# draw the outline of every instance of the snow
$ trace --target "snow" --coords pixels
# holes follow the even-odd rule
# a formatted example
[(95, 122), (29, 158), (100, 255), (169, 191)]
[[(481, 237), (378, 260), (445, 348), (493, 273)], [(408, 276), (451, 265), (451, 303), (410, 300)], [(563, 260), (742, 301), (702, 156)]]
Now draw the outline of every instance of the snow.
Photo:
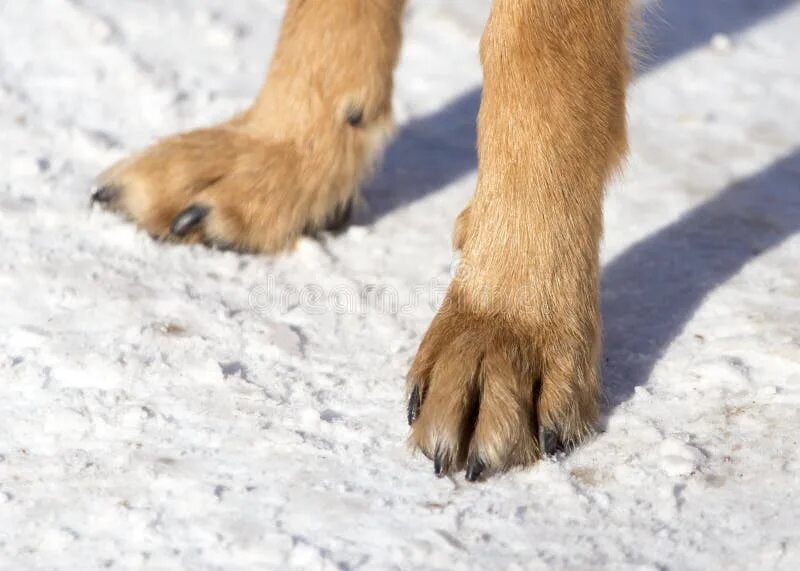
[(799, 569), (800, 565), (800, 301), (800, 4), (790, 1), (672, 0), (649, 10), (639, 46), (641, 68), (630, 95), (632, 158), (607, 195), (604, 291), (606, 400), (599, 435), (575, 453), (470, 486), (459, 476), (437, 481), (427, 460), (410, 453), (405, 444), (403, 377), (450, 276), (452, 223), (475, 184), (474, 125), (480, 75), (476, 48), (489, 0), (412, 0), (396, 99), (401, 129), (380, 170), (365, 192), (368, 205), (352, 229), (274, 259), (158, 244), (110, 214), (87, 208), (91, 178), (111, 161), (169, 132), (213, 122), (246, 105), (258, 87), (277, 33), (283, 3), (264, 0), (117, 0), (0, 0), (0, 418), (0, 567), (12, 569), (359, 569)]

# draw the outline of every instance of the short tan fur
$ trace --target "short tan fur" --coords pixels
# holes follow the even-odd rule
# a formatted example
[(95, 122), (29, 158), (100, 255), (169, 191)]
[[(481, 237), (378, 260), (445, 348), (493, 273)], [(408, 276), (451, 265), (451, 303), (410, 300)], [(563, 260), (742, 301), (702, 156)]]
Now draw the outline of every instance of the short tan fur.
[[(454, 241), (464, 256), (445, 301), (424, 338), (407, 379), (411, 444), (433, 459), (438, 476), (463, 468), (474, 481), (513, 466), (533, 463), (552, 447), (573, 446), (590, 434), (598, 413), (600, 378), (599, 247), (604, 186), (626, 153), (625, 93), (629, 71), (626, 43), (629, 5), (626, 0), (495, 0), (481, 44), (484, 90), (478, 122), (479, 179), (471, 204), (457, 220)], [(122, 212), (153, 235), (163, 239), (203, 242), (270, 254), (290, 248), (299, 236), (340, 223), (391, 132), (393, 75), (400, 51), (404, 0), (289, 0), (283, 27), (265, 85), (251, 108), (222, 125), (174, 136), (114, 166), (101, 175), (97, 199)]]

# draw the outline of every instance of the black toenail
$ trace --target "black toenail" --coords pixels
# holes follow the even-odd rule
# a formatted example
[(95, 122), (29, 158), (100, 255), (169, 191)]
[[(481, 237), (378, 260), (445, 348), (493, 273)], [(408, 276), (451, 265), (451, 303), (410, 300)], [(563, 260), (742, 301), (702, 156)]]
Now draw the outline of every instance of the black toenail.
[(193, 205), (180, 213), (175, 219), (171, 228), (171, 233), (179, 237), (183, 237), (196, 228), (207, 216), (210, 212), (210, 208), (203, 205)]
[(337, 206), (333, 212), (328, 218), (326, 222), (325, 229), (334, 234), (338, 234), (345, 230), (350, 223), (352, 219), (354, 207), (354, 199), (350, 199), (343, 203)]
[(545, 428), (540, 429), (539, 439), (540, 449), (544, 455), (554, 455), (564, 450), (564, 447), (558, 434), (553, 430)]
[(119, 193), (119, 188), (111, 185), (104, 185), (94, 190), (91, 196), (91, 204), (98, 203), (104, 204), (109, 203), (117, 197)]
[(411, 394), (408, 404), (407, 414), (409, 426), (413, 425), (418, 416), (421, 402), (421, 395), (419, 387), (415, 386)]
[(434, 470), (435, 474), (438, 478), (442, 478), (446, 476), (449, 469), (449, 458), (447, 450), (442, 445), (438, 445), (434, 457)]
[(469, 461), (466, 471), (466, 480), (470, 482), (477, 482), (481, 477), (486, 467), (484, 463), (480, 458), (481, 457), (473, 456)]
[(346, 118), (349, 125), (353, 127), (357, 127), (361, 125), (363, 118), (364, 113), (363, 108), (352, 106), (348, 108)]

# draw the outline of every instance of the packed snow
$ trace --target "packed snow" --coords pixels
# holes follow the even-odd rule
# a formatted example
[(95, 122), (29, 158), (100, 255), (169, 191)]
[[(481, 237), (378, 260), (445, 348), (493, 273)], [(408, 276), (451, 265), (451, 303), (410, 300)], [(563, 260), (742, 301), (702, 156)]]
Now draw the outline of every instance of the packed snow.
[(403, 397), (404, 374), (450, 278), (452, 223), (476, 184), (474, 121), (479, 99), (478, 43), (489, 0), (411, 0), (396, 96), (398, 135), (367, 189), (356, 224), (341, 235), (303, 241), (295, 251), (275, 258), (156, 243), (112, 214), (88, 208), (93, 176), (110, 162), (168, 133), (218, 121), (248, 104), (258, 88), (277, 34), (284, 3), (271, 0), (0, 0), (0, 567), (11, 569), (643, 569), (800, 569), (800, 44), (800, 2), (772, 0), (669, 0), (646, 11), (636, 46), (638, 74), (630, 93), (631, 158), (608, 192), (604, 249), (605, 401), (597, 436), (576, 452), (470, 486), (458, 475), (437, 481), (428, 460), (408, 450)]

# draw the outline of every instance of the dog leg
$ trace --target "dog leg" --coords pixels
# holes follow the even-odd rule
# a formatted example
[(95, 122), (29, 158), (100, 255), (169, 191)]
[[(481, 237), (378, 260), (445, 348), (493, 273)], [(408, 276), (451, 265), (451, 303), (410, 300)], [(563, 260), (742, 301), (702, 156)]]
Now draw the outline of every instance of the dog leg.
[(432, 459), (438, 476), (465, 467), (470, 481), (498, 470), (534, 462), (551, 447), (576, 445), (590, 432), (598, 414), (600, 338), (598, 287), (603, 187), (626, 151), (625, 90), (628, 73), (626, 44), (627, 2), (622, 0), (495, 0), (480, 48), (485, 79), (479, 122), (479, 180), (474, 198), (457, 225), (456, 243), (463, 251), (462, 261), (443, 305), (424, 338), (408, 377), (410, 441)]
[(173, 136), (112, 167), (99, 177), (99, 189), (93, 199), (120, 211), (157, 238), (210, 243), (251, 251), (276, 252), (291, 246), (300, 235), (340, 224), (356, 198), (358, 184), (389, 136), (392, 122), (391, 107), (393, 76), (401, 41), (401, 19), (405, 0), (290, 0), (266, 83), (251, 109), (222, 125)]

